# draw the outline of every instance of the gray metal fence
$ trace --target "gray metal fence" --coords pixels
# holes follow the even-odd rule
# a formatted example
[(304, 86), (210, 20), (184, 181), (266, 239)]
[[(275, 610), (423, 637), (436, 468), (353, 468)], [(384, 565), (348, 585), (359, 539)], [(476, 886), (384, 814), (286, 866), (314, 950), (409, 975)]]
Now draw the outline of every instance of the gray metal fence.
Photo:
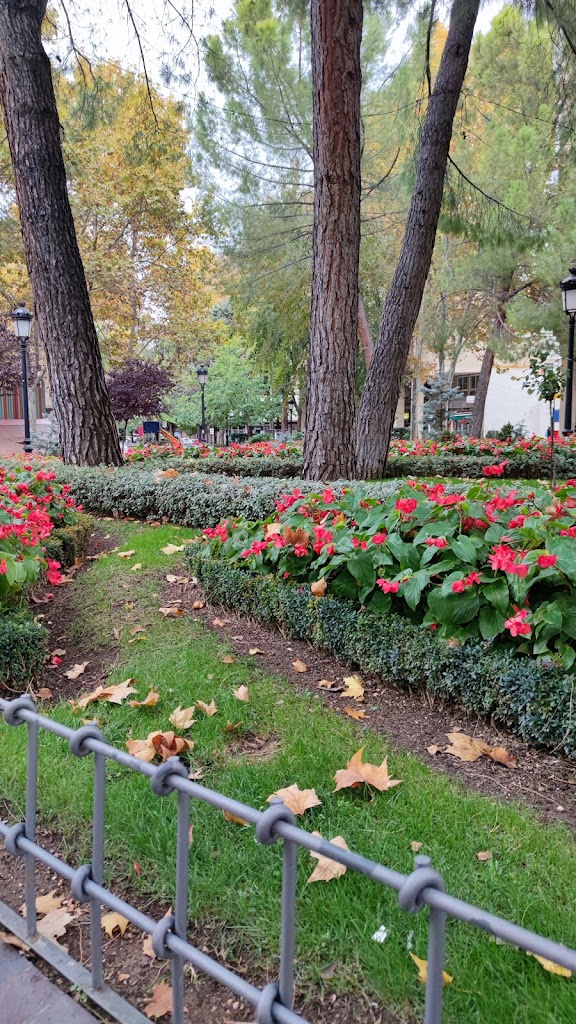
[[(106, 743), (95, 723), (74, 730), (38, 714), (30, 697), (24, 696), (8, 701), (0, 698), (0, 709), (8, 726), (27, 724), (27, 772), (25, 821), (10, 825), (0, 819), (0, 831), (10, 854), (25, 860), (25, 921), (0, 902), (0, 921), (30, 942), (31, 946), (123, 1024), (143, 1024), (145, 1018), (104, 983), (102, 950), (101, 907), (118, 912), (144, 933), (150, 933), (156, 957), (172, 961), (173, 1024), (184, 1024), (184, 968), (188, 964), (207, 974), (255, 1008), (257, 1024), (308, 1024), (293, 1008), (296, 914), (297, 851), (299, 847), (325, 856), (398, 892), (399, 907), (412, 914), (429, 907), (428, 966), (423, 1024), (441, 1024), (446, 916), (458, 919), (518, 947), (541, 956), (576, 972), (576, 951), (447, 894), (444, 881), (426, 857), (416, 856), (414, 871), (408, 876), (314, 836), (296, 825), (293, 813), (279, 800), (262, 812), (191, 780), (187, 769), (175, 756), (156, 767)], [(238, 816), (255, 826), (256, 840), (264, 846), (283, 841), (281, 928), (278, 981), (260, 989), (196, 947), (187, 940), (190, 806), (192, 798)], [(149, 777), (151, 790), (158, 798), (177, 793), (177, 826), (175, 840), (176, 876), (173, 914), (156, 921), (104, 886), (104, 855), (106, 764), (108, 759)], [(92, 862), (75, 869), (38, 843), (36, 833), (39, 730), (45, 730), (65, 740), (75, 757), (93, 756)], [(75, 900), (90, 905), (91, 977), (85, 968), (59, 953), (59, 946), (36, 937), (36, 862), (43, 864), (69, 883)]]

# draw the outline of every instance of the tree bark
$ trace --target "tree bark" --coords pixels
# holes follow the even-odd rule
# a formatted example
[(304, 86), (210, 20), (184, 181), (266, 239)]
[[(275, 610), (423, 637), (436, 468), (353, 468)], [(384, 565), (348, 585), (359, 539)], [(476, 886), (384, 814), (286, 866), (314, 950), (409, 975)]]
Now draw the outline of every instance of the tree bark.
[(415, 184), (398, 264), (384, 305), (378, 341), (366, 382), (357, 418), (356, 443), (357, 472), (360, 478), (382, 477), (385, 469), (392, 430), (413, 332), (415, 327), (432, 258), (441, 206), (454, 117), (466, 71), (480, 0), (453, 0), (449, 29), (438, 72), (423, 124), (417, 163)]
[(374, 346), (371, 329), (368, 321), (362, 297), (359, 293), (358, 304), (358, 332), (363, 352), (366, 370), (369, 369), (373, 356), (374, 350)]
[(361, 79), (360, 52), (363, 12), (363, 0), (311, 0), (314, 146), (314, 217), (311, 318), (303, 476), (309, 479), (333, 479), (352, 476), (354, 471), (353, 428), (355, 409), (355, 383), (358, 340), (358, 279), (360, 228), (360, 165), (361, 149), (360, 126), (360, 99)]
[(120, 445), (108, 395), (94, 323), (67, 190), (59, 123), (49, 60), (42, 44), (41, 27), (46, 8), (46, 0), (0, 0), (0, 100), (12, 159), (27, 266), (35, 299), (36, 325), (45, 348), (50, 387), (64, 461), (82, 465), (121, 464)]
[(482, 437), (482, 432), (487, 394), (495, 356), (493, 349), (489, 345), (485, 351), (482, 362), (475, 395), (470, 430), (470, 436), (477, 438)]

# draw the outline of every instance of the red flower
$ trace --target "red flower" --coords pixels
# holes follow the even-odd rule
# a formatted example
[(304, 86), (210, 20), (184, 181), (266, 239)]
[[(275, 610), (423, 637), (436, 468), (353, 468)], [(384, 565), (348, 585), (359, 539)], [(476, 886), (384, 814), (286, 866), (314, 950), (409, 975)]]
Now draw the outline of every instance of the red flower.
[(444, 548), (448, 546), (448, 540), (444, 537), (430, 537), (424, 542), (427, 546), (431, 547), (433, 546), (437, 548)]
[(377, 579), (376, 584), (384, 593), (397, 593), (399, 588), (399, 582), (397, 581), (393, 582), (382, 579)]
[(551, 567), (555, 565), (557, 561), (557, 555), (545, 554), (538, 557), (537, 562), (538, 566), (542, 568), (546, 568)]
[(451, 588), (454, 593), (460, 593), (466, 590), (467, 586), (466, 580), (465, 578), (452, 582)]
[(327, 488), (323, 491), (322, 498), (323, 502), (327, 504), (331, 504), (336, 500), (336, 496), (334, 492), (331, 488)]
[(304, 545), (294, 545), (294, 552), (297, 557), (305, 557), (308, 553), (307, 547)]
[(516, 614), (505, 622), (505, 628), (509, 629), (511, 635), (515, 637), (519, 635), (531, 635), (531, 626), (526, 620), (528, 617), (529, 613), (528, 609), (520, 609), (516, 608)]
[(378, 545), (385, 543), (387, 538), (387, 534), (384, 530), (383, 532), (373, 535), (372, 539), (372, 543)]
[(396, 501), (395, 508), (404, 513), (411, 514), (416, 508), (418, 504), (417, 500), (413, 498), (407, 499), (399, 499)]
[(0, 574), (6, 574), (8, 568), (7, 564), (6, 559), (3, 558), (0, 562)]

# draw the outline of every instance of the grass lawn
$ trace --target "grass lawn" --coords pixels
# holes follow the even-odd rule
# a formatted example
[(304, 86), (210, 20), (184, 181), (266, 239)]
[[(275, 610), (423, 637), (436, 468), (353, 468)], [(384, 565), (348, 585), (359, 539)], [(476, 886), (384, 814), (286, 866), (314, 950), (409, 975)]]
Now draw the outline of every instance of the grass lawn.
[[(159, 552), (168, 541), (180, 544), (190, 533), (173, 527), (152, 528), (135, 523), (106, 523), (122, 549), (136, 551), (126, 562), (113, 554), (93, 564), (70, 588), (78, 613), (75, 630), (94, 644), (111, 644), (113, 628), (123, 627), (119, 664), (110, 677), (113, 683), (134, 676), (141, 700), (153, 686), (161, 693), (156, 707), (90, 705), (108, 741), (122, 747), (130, 736), (142, 738), (155, 729), (169, 729), (169, 715), (177, 706), (215, 699), (219, 710), (213, 718), (198, 712), (188, 735), (195, 743), (191, 764), (203, 768), (205, 784), (262, 809), (270, 793), (292, 783), (315, 788), (323, 806), (309, 810), (299, 822), (329, 839), (341, 834), (352, 849), (406, 873), (412, 868), (411, 841), (418, 841), (445, 879), (451, 893), (575, 947), (576, 943), (576, 847), (565, 826), (544, 827), (529, 810), (501, 804), (465, 791), (410, 756), (391, 754), (389, 768), (403, 784), (382, 795), (352, 790), (333, 794), (333, 775), (365, 743), (365, 759), (379, 764), (387, 752), (386, 741), (366, 728), (325, 709), (314, 691), (297, 695), (288, 684), (260, 673), (253, 659), (225, 665), (226, 643), (191, 617), (160, 619), (164, 573), (178, 570), (178, 557)], [(421, 1009), (424, 994), (406, 947), (426, 958), (426, 914), (411, 917), (397, 909), (395, 893), (350, 872), (332, 882), (306, 885), (316, 861), (299, 851), (297, 983), (301, 995), (317, 987), (321, 970), (336, 964), (325, 988), (336, 993), (365, 987), (399, 1010)], [(221, 930), (220, 949), (273, 969), (277, 960), (282, 848), (256, 845), (252, 828), (232, 824), (205, 804), (193, 805), (194, 839), (190, 849), (191, 921), (217, 924)], [(445, 1022), (455, 1024), (569, 1024), (576, 1019), (576, 982), (551, 975), (526, 953), (498, 943), (479, 931), (452, 921), (448, 925), (447, 966), (455, 982), (445, 989)], [(110, 877), (170, 902), (173, 897), (175, 800), (153, 798), (146, 779), (109, 763), (107, 798), (107, 864)], [(78, 864), (88, 857), (92, 759), (73, 759), (63, 742), (44, 733), (41, 740), (40, 801), (42, 820), (63, 833), (69, 858)], [(23, 810), (23, 730), (0, 725), (0, 788), (15, 799), (15, 817)], [(243, 719), (242, 731), (270, 739), (265, 757), (259, 759), (238, 754), (238, 732), (224, 734), (224, 725)], [(64, 702), (50, 712), (67, 725), (81, 724)], [(240, 703), (231, 693), (242, 683), (249, 687), (250, 703)], [(147, 639), (129, 644), (131, 625), (142, 624)], [(390, 936), (382, 946), (371, 937), (384, 924)], [(479, 863), (476, 854), (490, 849), (494, 859)], [(133, 861), (143, 866), (140, 878), (134, 877)]]

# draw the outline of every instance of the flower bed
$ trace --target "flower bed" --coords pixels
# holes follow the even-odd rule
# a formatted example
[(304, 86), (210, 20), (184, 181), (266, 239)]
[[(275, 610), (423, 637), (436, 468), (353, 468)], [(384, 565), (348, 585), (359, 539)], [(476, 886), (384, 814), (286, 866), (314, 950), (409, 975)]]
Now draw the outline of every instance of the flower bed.
[(576, 620), (576, 480), (572, 480), (552, 498), (545, 488), (520, 493), (488, 484), (470, 486), (459, 493), (448, 493), (443, 485), (408, 482), (388, 498), (372, 497), (359, 485), (304, 495), (299, 487), (277, 499), (277, 513), (260, 522), (226, 520), (218, 527), (205, 529), (201, 556), (226, 560), (256, 572), (304, 585), (315, 596), (332, 595), (384, 616), (392, 611), (455, 645), (473, 638), (497, 643), (519, 654), (529, 654), (569, 669), (575, 660)]
[(157, 445), (149, 444), (134, 446), (126, 451), (125, 458), (129, 463), (176, 456), (189, 460), (196, 460), (217, 459), (223, 461), (240, 458), (255, 460), (272, 457), (279, 459), (302, 458), (302, 446), (295, 443), (266, 442), (262, 441), (252, 443), (235, 443), (225, 446), (212, 446), (202, 442), (198, 442), (186, 447), (179, 442), (171, 445)]

